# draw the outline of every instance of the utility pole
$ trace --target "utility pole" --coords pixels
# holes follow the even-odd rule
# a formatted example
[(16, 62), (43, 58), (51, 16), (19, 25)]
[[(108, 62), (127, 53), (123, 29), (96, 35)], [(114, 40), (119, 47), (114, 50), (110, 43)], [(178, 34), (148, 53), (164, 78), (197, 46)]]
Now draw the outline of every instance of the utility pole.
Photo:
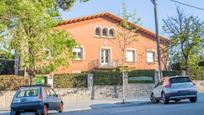
[(155, 29), (157, 41), (157, 52), (158, 56), (157, 54), (158, 60), (158, 74), (159, 80), (160, 80), (162, 76), (161, 67), (160, 52), (160, 45), (159, 30), (158, 24), (157, 9), (157, 0), (151, 0), (151, 2), (152, 2), (154, 6), (154, 10), (155, 24)]
[(15, 59), (14, 58), (15, 66), (15, 73), (14, 71), (15, 75), (18, 75), (19, 67), (19, 58), (16, 50), (15, 53), (15, 57), (14, 55)]

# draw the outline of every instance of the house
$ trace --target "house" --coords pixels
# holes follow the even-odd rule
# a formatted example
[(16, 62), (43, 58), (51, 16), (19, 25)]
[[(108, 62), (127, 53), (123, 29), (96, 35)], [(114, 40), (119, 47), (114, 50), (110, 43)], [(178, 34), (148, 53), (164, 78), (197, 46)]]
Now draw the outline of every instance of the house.
[[(117, 35), (118, 29), (118, 23), (122, 21), (123, 19), (110, 13), (100, 13), (94, 15), (76, 18), (75, 19), (67, 20), (59, 24), (57, 27), (59, 29), (65, 30), (71, 33), (73, 37), (76, 41), (78, 45), (73, 50), (73, 54), (75, 58), (71, 61), (67, 67), (62, 67), (58, 68), (57, 73), (76, 73), (85, 71), (89, 71), (97, 69), (113, 69), (117, 67), (122, 65), (122, 53), (121, 49), (117, 44), (117, 39), (119, 39)], [(126, 57), (125, 60), (125, 65), (132, 69), (151, 69), (158, 70), (157, 57), (157, 47), (156, 38), (154, 33), (144, 28), (134, 24), (130, 22), (128, 22), (131, 26), (138, 29), (138, 37), (137, 35), (138, 40), (134, 41), (126, 47), (125, 52)], [(168, 41), (165, 37), (160, 37), (161, 47), (165, 47), (167, 41)], [(162, 64), (162, 68), (164, 67)]]

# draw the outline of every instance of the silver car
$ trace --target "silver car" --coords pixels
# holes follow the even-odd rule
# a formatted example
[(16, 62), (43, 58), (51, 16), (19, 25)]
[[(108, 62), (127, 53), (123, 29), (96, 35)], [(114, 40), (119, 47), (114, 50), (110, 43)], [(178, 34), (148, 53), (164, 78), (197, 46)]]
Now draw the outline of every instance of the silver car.
[(183, 99), (188, 99), (193, 103), (197, 101), (197, 90), (195, 85), (189, 77), (181, 76), (176, 76), (172, 77), (165, 77), (161, 79), (161, 81), (156, 84), (154, 89), (153, 90), (151, 94), (150, 99), (152, 103), (159, 103), (157, 102), (161, 101), (161, 103), (168, 104), (169, 102), (169, 100), (179, 101)]

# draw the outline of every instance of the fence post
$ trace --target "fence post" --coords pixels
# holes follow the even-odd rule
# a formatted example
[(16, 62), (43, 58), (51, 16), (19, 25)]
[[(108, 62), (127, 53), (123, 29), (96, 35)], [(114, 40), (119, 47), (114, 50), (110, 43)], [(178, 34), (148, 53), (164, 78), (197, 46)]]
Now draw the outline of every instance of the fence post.
[(93, 79), (93, 74), (88, 74), (87, 80), (88, 88), (91, 93), (91, 100), (94, 100), (94, 92)]

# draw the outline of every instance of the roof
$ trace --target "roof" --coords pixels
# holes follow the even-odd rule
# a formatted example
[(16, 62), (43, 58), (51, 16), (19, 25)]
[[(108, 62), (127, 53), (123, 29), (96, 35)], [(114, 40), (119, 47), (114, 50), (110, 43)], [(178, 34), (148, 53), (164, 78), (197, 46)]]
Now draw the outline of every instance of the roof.
[[(85, 21), (101, 17), (105, 17), (112, 18), (110, 19), (117, 21), (115, 22), (119, 22), (123, 21), (123, 19), (111, 13), (105, 12), (104, 13), (100, 13), (88, 16), (81, 17), (68, 20), (66, 20), (58, 24), (57, 26), (60, 26), (70, 24), (79, 22), (84, 21)], [(156, 34), (153, 32), (140, 26), (135, 24), (131, 22), (128, 22), (130, 25), (138, 29), (138, 31), (139, 31), (151, 36), (152, 37), (154, 38), (152, 39), (156, 41)], [(161, 44), (166, 45), (169, 41), (168, 39), (162, 36), (160, 36), (160, 40)]]

